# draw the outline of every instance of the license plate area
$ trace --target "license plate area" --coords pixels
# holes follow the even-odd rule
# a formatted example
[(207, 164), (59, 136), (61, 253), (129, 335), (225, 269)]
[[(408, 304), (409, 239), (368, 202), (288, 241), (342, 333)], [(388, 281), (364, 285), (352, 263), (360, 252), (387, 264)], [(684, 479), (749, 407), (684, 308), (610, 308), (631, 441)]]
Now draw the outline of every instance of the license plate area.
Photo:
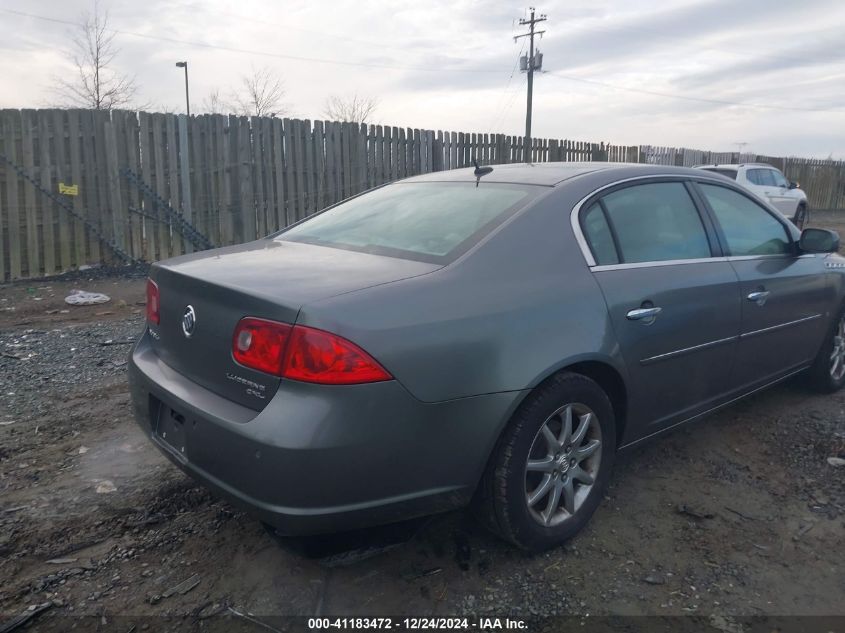
[(158, 438), (171, 449), (183, 458), (186, 458), (187, 434), (188, 427), (191, 422), (184, 414), (162, 403), (159, 409), (159, 413), (155, 431)]

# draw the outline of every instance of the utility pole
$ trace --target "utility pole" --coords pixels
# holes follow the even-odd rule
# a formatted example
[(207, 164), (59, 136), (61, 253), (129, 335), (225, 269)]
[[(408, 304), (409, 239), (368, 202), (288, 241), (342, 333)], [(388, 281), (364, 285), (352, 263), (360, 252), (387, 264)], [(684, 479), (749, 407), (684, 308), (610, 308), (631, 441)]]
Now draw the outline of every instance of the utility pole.
[(529, 52), (524, 64), (521, 64), (521, 69), (527, 71), (527, 96), (526, 129), (523, 147), (523, 158), (525, 162), (531, 162), (532, 156), (532, 142), (531, 132), (533, 88), (533, 74), (535, 69), (540, 70), (542, 66), (542, 55), (535, 55), (534, 35), (542, 35), (545, 31), (535, 31), (535, 24), (546, 21), (546, 14), (540, 14), (540, 18), (535, 18), (535, 8), (530, 6), (530, 19), (520, 18), (519, 25), (529, 25), (529, 32), (515, 37), (514, 40), (524, 37), (529, 37)]

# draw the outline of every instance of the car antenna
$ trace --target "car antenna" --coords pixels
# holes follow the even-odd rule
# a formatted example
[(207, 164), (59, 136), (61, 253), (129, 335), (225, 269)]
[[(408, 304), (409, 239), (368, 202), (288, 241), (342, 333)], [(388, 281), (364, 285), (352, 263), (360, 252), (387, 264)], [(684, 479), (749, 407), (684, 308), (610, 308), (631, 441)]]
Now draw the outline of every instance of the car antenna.
[(476, 188), (479, 185), (481, 177), (485, 176), (493, 171), (493, 166), (488, 166), (480, 167), (478, 163), (477, 158), (473, 158), (473, 163), (475, 167), (474, 172), (476, 179)]

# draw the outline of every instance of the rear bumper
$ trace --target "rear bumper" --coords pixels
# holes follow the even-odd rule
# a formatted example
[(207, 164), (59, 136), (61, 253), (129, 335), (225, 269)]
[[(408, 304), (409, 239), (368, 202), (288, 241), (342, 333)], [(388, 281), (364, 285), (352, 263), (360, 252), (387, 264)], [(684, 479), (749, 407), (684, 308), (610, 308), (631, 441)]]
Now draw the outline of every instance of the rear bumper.
[[(395, 381), (353, 386), (329, 387), (283, 380), (277, 392), (261, 412), (244, 407), (197, 385), (162, 362), (152, 349), (146, 332), (133, 351), (128, 365), (135, 419), (153, 443), (184, 472), (287, 535), (358, 529), (457, 508), (469, 502), (498, 434), (520, 397), (520, 392), (493, 394), (432, 404), (419, 402)], [(175, 449), (156, 432), (159, 412), (171, 408), (184, 417), (182, 450)]]

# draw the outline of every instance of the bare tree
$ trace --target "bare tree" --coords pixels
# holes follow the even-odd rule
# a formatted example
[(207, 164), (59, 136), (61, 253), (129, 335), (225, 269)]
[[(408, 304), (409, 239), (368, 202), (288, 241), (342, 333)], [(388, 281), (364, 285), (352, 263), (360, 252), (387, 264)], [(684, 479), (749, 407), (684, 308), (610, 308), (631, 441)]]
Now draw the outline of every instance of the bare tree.
[(205, 113), (212, 114), (224, 114), (228, 108), (224, 101), (219, 89), (215, 88), (203, 99), (202, 105), (202, 109)]
[(178, 114), (178, 108), (171, 103), (161, 102), (146, 102), (143, 106), (139, 106), (138, 109), (163, 114)]
[(64, 106), (89, 108), (99, 110), (109, 110), (130, 105), (138, 91), (134, 76), (120, 74), (112, 69), (112, 64), (120, 50), (114, 43), (115, 33), (109, 29), (109, 15), (107, 10), (101, 10), (99, 2), (95, 0), (92, 12), (84, 13), (79, 33), (72, 39), (72, 58), (77, 71), (74, 79), (58, 78), (56, 92)]
[(285, 114), (287, 106), (283, 101), (285, 94), (282, 80), (270, 69), (265, 67), (258, 69), (253, 68), (251, 73), (241, 77), (242, 89), (240, 93), (233, 93), (231, 106), (233, 111), (245, 116), (279, 116)]
[(377, 109), (379, 101), (376, 97), (360, 96), (356, 93), (347, 96), (331, 95), (326, 99), (324, 110), (324, 116), (329, 120), (359, 123), (363, 123), (369, 121), (374, 115)]

